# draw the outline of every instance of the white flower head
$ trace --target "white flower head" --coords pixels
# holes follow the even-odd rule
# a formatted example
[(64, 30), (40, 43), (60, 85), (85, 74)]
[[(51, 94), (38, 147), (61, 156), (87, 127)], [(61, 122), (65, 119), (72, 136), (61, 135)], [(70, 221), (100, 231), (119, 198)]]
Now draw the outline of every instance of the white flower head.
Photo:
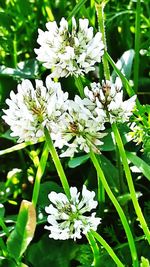
[[(49, 199), (52, 204), (45, 208), (45, 212), (49, 214), (47, 220), (50, 225), (46, 225), (45, 228), (50, 231), (50, 238), (63, 240), (68, 239), (81, 239), (83, 234), (85, 235), (91, 229), (96, 230), (99, 224), (101, 219), (95, 217), (96, 213), (89, 214), (91, 210), (96, 208), (98, 203), (94, 200), (95, 192), (87, 190), (86, 186), (83, 184), (82, 195), (78, 192), (76, 187), (71, 187), (70, 190), (71, 197), (69, 201), (65, 194), (61, 193), (52, 192), (48, 195)], [(86, 213), (86, 215), (83, 214)]]
[(106, 121), (110, 121), (111, 123), (116, 122), (123, 122), (121, 123), (128, 121), (129, 119), (132, 114), (133, 109), (135, 105), (136, 96), (131, 97), (129, 100), (123, 101), (123, 90), (120, 88), (122, 87), (121, 80), (117, 77), (115, 84), (108, 80), (102, 81), (102, 85), (99, 83), (92, 83), (89, 90), (89, 88), (85, 86), (84, 92), (87, 99), (91, 101), (91, 105), (89, 102), (88, 105), (91, 109), (93, 112), (93, 116), (98, 117), (97, 120), (103, 115), (101, 114), (105, 113), (104, 118), (105, 116)]
[(78, 76), (88, 72), (94, 70), (94, 66), (96, 62), (100, 62), (102, 56), (104, 52), (104, 45), (101, 39), (102, 35), (100, 32), (97, 32), (94, 37), (93, 31), (93, 27), (89, 27), (89, 23), (88, 19), (79, 19), (79, 26), (77, 27), (76, 21), (74, 17), (72, 19), (72, 29), (70, 32), (69, 29), (68, 22), (63, 18), (61, 19), (59, 28), (55, 22), (48, 22), (46, 25), (47, 31), (43, 31), (39, 29), (39, 35), (37, 41), (40, 46), (40, 49), (35, 49), (35, 53), (37, 54), (37, 59), (42, 62), (45, 67), (49, 69), (54, 69), (50, 77), (66, 77), (69, 75), (73, 75)]
[(54, 83), (51, 79), (47, 78), (46, 82), (47, 88), (42, 84), (44, 83), (40, 80), (35, 80), (36, 84), (35, 89), (32, 84), (29, 80), (23, 80), (21, 84), (17, 86), (18, 92), (15, 94), (12, 90), (10, 93), (10, 99), (7, 99), (6, 102), (9, 107), (7, 110), (2, 111), (6, 114), (2, 117), (9, 126), (10, 124), (11, 132), (12, 130), (11, 136), (18, 137), (18, 142), (29, 141), (37, 142), (39, 138), (44, 136), (44, 127), (46, 126), (50, 129), (54, 122), (57, 121), (57, 117), (61, 115), (65, 111), (68, 95), (67, 93), (63, 93), (60, 86), (60, 83)]
[(103, 118), (98, 124), (94, 118), (90, 110), (84, 107), (84, 101), (78, 96), (76, 96), (74, 101), (72, 100), (68, 101), (68, 109), (64, 112), (60, 118), (57, 123), (56, 131), (52, 137), (55, 141), (54, 145), (60, 149), (64, 147), (68, 148), (59, 156), (64, 157), (72, 157), (76, 153), (82, 151), (89, 153), (91, 148), (95, 153), (100, 153), (100, 150), (96, 147), (103, 144), (101, 139), (107, 134), (100, 132), (105, 129), (104, 122)]
[(119, 122), (123, 123), (129, 121), (129, 119), (132, 115), (133, 114), (132, 112), (135, 106), (136, 95), (133, 96), (129, 99), (125, 101), (123, 101), (123, 93), (121, 94), (120, 92), (110, 104), (108, 107), (108, 109), (110, 116), (110, 121), (111, 123), (115, 122)]

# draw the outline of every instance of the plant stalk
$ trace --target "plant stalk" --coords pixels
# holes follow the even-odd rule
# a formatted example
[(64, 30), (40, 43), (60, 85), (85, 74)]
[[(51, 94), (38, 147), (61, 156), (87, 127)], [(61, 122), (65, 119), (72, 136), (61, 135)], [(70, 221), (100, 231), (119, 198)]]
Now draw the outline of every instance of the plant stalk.
[(1, 250), (4, 256), (6, 257), (7, 255), (7, 248), (2, 238), (0, 238), (0, 244)]
[(41, 179), (44, 173), (46, 166), (48, 155), (48, 150), (47, 143), (45, 143), (41, 157), (39, 165), (37, 170), (34, 186), (32, 198), (32, 203), (34, 204), (35, 208), (38, 200), (38, 198), (40, 189), (40, 185)]
[(116, 124), (114, 122), (112, 125), (112, 130), (113, 130), (116, 141), (120, 154), (122, 161), (122, 163), (124, 167), (125, 174), (127, 181), (133, 204), (134, 208), (140, 223), (143, 230), (143, 232), (144, 232), (149, 244), (150, 244), (150, 232), (149, 230), (146, 222), (140, 207), (137, 199), (135, 190), (131, 174), (127, 159), (125, 151), (121, 137)]
[(101, 3), (96, 3), (95, 1), (95, 7), (97, 15), (98, 20), (99, 30), (102, 34), (102, 40), (104, 45), (104, 49), (105, 51), (103, 56), (102, 59), (104, 71), (104, 75), (106, 80), (110, 80), (110, 73), (108, 61), (106, 55), (107, 47), (105, 31), (104, 16), (104, 10), (105, 4), (103, 0)]
[(0, 225), (7, 237), (9, 236), (9, 231), (2, 218), (0, 218)]
[(99, 179), (99, 175), (97, 173), (98, 187), (98, 201), (100, 204), (105, 203), (105, 190), (103, 185), (101, 181), (101, 179)]
[(93, 260), (92, 266), (97, 267), (98, 267), (99, 261), (99, 255), (100, 257), (99, 252), (99, 248), (96, 241), (95, 240), (95, 239), (92, 234), (90, 230), (86, 235), (88, 241), (91, 247), (91, 251), (92, 249), (94, 259)]
[(135, 51), (134, 68), (134, 91), (137, 92), (138, 88), (139, 72), (139, 57), (140, 41), (140, 24), (141, 8), (141, 1), (139, 0), (137, 0), (136, 8), (136, 12), (135, 27)]
[(50, 153), (54, 162), (56, 169), (60, 179), (65, 193), (69, 200), (71, 196), (70, 195), (70, 190), (68, 182), (65, 174), (60, 160), (56, 150), (54, 146), (50, 135), (48, 130), (47, 129), (46, 127), (45, 130), (45, 134), (46, 140), (48, 147)]
[(100, 244), (104, 247), (110, 256), (114, 261), (118, 267), (123, 267), (125, 266), (120, 260), (116, 254), (114, 252), (107, 242), (97, 233), (95, 231), (91, 230), (91, 232), (95, 239), (97, 239)]
[(133, 267), (137, 267), (139, 266), (136, 249), (132, 233), (129, 226), (128, 222), (124, 213), (119, 203), (114, 195), (111, 190), (109, 186), (102, 170), (98, 160), (97, 159), (93, 151), (91, 149), (90, 155), (91, 159), (96, 170), (99, 175), (100, 178), (107, 193), (109, 197), (116, 209), (120, 217), (120, 219), (124, 228), (128, 241), (131, 254), (133, 265)]
[(16, 33), (14, 34), (13, 45), (13, 60), (14, 68), (18, 67), (17, 66), (17, 44), (16, 37)]

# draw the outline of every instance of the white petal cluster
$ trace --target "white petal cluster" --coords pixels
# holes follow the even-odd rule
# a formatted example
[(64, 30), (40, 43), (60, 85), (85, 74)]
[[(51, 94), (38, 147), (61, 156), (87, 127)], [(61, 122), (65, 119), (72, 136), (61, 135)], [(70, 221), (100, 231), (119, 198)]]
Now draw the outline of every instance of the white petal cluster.
[(128, 121), (130, 117), (132, 114), (133, 109), (135, 105), (136, 96), (135, 95), (129, 99), (125, 101), (123, 101), (123, 90), (120, 88), (122, 87), (121, 82), (119, 78), (117, 78), (115, 84), (110, 81), (106, 80), (106, 82), (102, 81), (102, 85), (99, 83), (93, 83), (90, 85), (90, 89), (86, 86), (84, 90), (85, 95), (91, 102), (88, 103), (89, 108), (94, 111), (93, 112), (93, 116), (98, 117), (98, 121), (102, 116), (104, 116), (106, 121), (110, 121), (111, 123), (116, 122), (120, 122), (122, 123)]
[[(46, 229), (50, 231), (49, 237), (57, 240), (58, 239), (62, 240), (69, 239), (81, 239), (83, 234), (85, 235), (91, 229), (96, 230), (99, 224), (101, 219), (95, 217), (96, 213), (95, 212), (91, 214), (90, 213), (91, 210), (96, 208), (98, 203), (94, 200), (95, 192), (87, 190), (86, 186), (83, 184), (82, 194), (80, 197), (80, 192), (78, 192), (76, 187), (71, 187), (70, 190), (71, 198), (69, 201), (65, 194), (61, 193), (52, 192), (48, 195), (49, 199), (52, 204), (45, 208), (45, 212), (49, 214), (47, 220), (50, 225), (45, 226), (45, 230)], [(86, 215), (83, 214), (86, 213)]]
[(23, 80), (21, 84), (19, 84), (17, 88), (18, 92), (15, 94), (12, 90), (10, 93), (10, 99), (7, 99), (6, 102), (9, 107), (7, 110), (3, 110), (5, 114), (3, 118), (10, 127), (12, 132), (10, 136), (19, 137), (18, 142), (29, 141), (37, 142), (39, 138), (44, 136), (44, 127), (47, 126), (51, 131), (51, 125), (53, 128), (53, 124), (61, 114), (65, 111), (67, 103), (68, 93), (63, 93), (60, 83), (55, 83), (48, 77), (46, 81), (46, 88), (41, 80), (36, 80), (36, 86), (35, 90), (32, 84), (29, 80)]
[(93, 116), (90, 110), (84, 106), (84, 101), (77, 95), (74, 100), (68, 101), (68, 107), (67, 111), (63, 113), (58, 122), (55, 131), (54, 136), (52, 133), (52, 137), (55, 142), (55, 146), (61, 149), (61, 148), (66, 147), (67, 149), (59, 156), (64, 157), (72, 157), (76, 152), (83, 151), (87, 153), (92, 149), (96, 153), (101, 153), (97, 147), (104, 143), (100, 140), (107, 134), (100, 132), (105, 129), (104, 124), (104, 117), (101, 117), (101, 122), (100, 119), (98, 124), (97, 121)]
[(56, 21), (46, 23), (47, 31), (38, 30), (39, 34), (37, 41), (40, 46), (40, 49), (35, 49), (35, 53), (37, 54), (37, 59), (42, 62), (45, 67), (53, 70), (51, 77), (66, 77), (69, 75), (73, 75), (78, 76), (88, 72), (94, 70), (94, 64), (101, 61), (101, 58), (104, 52), (104, 47), (103, 43), (101, 39), (102, 34), (99, 32), (97, 32), (94, 37), (93, 31), (93, 27), (89, 27), (89, 23), (88, 19), (79, 19), (79, 26), (77, 27), (75, 18), (72, 18), (72, 29), (70, 32), (69, 29), (68, 22), (63, 17), (60, 22), (60, 26), (58, 28)]
[(98, 119), (94, 117), (90, 109), (87, 108), (87, 104), (92, 103), (88, 99), (82, 99), (76, 95), (74, 100), (68, 100), (68, 94), (62, 91), (60, 83), (54, 82), (49, 75), (46, 79), (46, 87), (41, 80), (36, 80), (36, 88), (33, 87), (32, 83), (28, 80), (23, 80), (21, 84), (18, 85), (18, 92), (15, 94), (12, 90), (10, 94), (10, 99), (5, 100), (9, 107), (6, 111), (5, 109), (3, 118), (10, 127), (12, 132), (11, 135), (19, 138), (18, 142), (30, 141), (37, 142), (40, 137), (44, 137), (44, 126), (48, 129), (54, 142), (55, 147), (63, 150), (60, 156), (63, 157), (70, 157), (74, 156), (74, 153), (85, 151), (87, 154), (91, 149), (96, 153), (100, 153), (98, 147), (104, 143), (100, 140), (106, 135), (102, 131), (105, 129), (104, 124), (105, 120), (104, 113)]

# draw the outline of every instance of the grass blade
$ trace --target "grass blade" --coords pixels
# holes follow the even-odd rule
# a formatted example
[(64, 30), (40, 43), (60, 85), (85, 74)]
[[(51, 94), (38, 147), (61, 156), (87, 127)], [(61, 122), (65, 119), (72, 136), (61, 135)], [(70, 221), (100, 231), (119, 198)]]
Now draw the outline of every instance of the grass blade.
[(128, 160), (130, 160), (139, 170), (140, 168), (140, 170), (146, 178), (150, 181), (150, 166), (143, 160), (136, 155), (131, 152), (126, 151), (126, 153)]
[(86, 2), (88, 0), (80, 0), (77, 4), (73, 9), (72, 11), (69, 15), (67, 19), (69, 21), (72, 17), (76, 15), (76, 14)]

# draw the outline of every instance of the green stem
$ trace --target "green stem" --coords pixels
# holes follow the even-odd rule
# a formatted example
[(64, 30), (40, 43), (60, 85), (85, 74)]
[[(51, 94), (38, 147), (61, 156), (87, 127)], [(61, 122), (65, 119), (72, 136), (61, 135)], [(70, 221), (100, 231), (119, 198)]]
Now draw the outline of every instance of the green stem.
[(13, 47), (13, 58), (14, 68), (18, 67), (17, 66), (17, 47), (16, 34), (14, 34)]
[(99, 234), (92, 230), (91, 231), (91, 232), (95, 239), (97, 239), (106, 250), (110, 256), (114, 261), (118, 267), (123, 267), (125, 266), (120, 260), (109, 245), (108, 244)]
[(105, 202), (105, 190), (100, 178), (99, 179), (99, 175), (97, 173), (98, 187), (98, 201), (100, 204)]
[(69, 11), (69, 17), (68, 15), (67, 21), (71, 20), (71, 18), (77, 14), (77, 12), (81, 10), (83, 5), (88, 1), (86, 0), (79, 0), (74, 7), (70, 13)]
[(45, 170), (46, 165), (48, 156), (48, 151), (47, 144), (45, 143), (41, 157), (39, 165), (37, 170), (34, 186), (32, 198), (32, 202), (36, 208), (36, 206), (39, 194), (40, 189), (40, 185), (41, 179)]
[(7, 237), (9, 236), (9, 231), (7, 227), (1, 217), (0, 219), (0, 225)]
[(137, 199), (135, 190), (131, 174), (127, 159), (125, 151), (121, 137), (117, 127), (115, 123), (114, 124), (113, 122), (112, 127), (115, 137), (118, 147), (124, 168), (125, 174), (127, 181), (129, 189), (131, 196), (132, 201), (138, 218), (144, 233), (145, 233), (146, 236), (149, 243), (150, 245), (150, 232), (149, 230), (146, 222), (140, 207)]
[(6, 256), (7, 254), (7, 248), (2, 238), (0, 238), (0, 246), (2, 250), (3, 255)]
[(88, 232), (86, 235), (87, 238), (92, 250), (94, 259), (92, 265), (92, 266), (97, 267), (98, 267), (99, 261), (99, 255), (100, 257), (99, 252), (99, 248), (96, 242), (94, 237), (93, 236), (91, 232)]
[(48, 147), (50, 153), (54, 162), (55, 166), (59, 176), (65, 193), (68, 198), (69, 200), (70, 198), (70, 190), (68, 182), (65, 174), (60, 160), (56, 150), (54, 146), (50, 135), (48, 130), (47, 129), (46, 127), (45, 129), (45, 134), (46, 140)]
[(123, 226), (126, 233), (129, 245), (132, 258), (133, 264), (134, 267), (138, 267), (139, 266), (138, 261), (136, 249), (134, 241), (131, 230), (130, 229), (128, 222), (124, 213), (121, 207), (116, 198), (112, 192), (107, 182), (103, 172), (99, 163), (93, 151), (91, 151), (90, 154), (91, 159), (95, 168), (98, 173), (100, 178), (107, 193), (110, 199), (114, 205), (119, 215)]
[(99, 30), (102, 34), (102, 40), (104, 44), (105, 53), (104, 54), (102, 58), (103, 65), (104, 71), (104, 75), (106, 80), (110, 80), (110, 73), (108, 61), (106, 55), (107, 48), (105, 32), (104, 17), (104, 10), (105, 4), (103, 0), (102, 3), (95, 3), (95, 6), (98, 20)]
[(74, 76), (75, 84), (78, 89), (79, 93), (81, 98), (84, 98), (84, 90), (81, 78), (79, 75), (78, 77)]
[(123, 174), (123, 170), (120, 158), (120, 154), (119, 153), (118, 147), (116, 147), (116, 153), (117, 163), (117, 167), (119, 175), (119, 190), (122, 195), (125, 191), (125, 187), (124, 181), (123, 177), (124, 179)]
[(134, 88), (135, 92), (137, 92), (138, 86), (139, 70), (139, 57), (140, 41), (140, 22), (141, 8), (141, 4), (140, 0), (137, 0), (136, 13), (135, 30), (135, 51), (134, 68)]

